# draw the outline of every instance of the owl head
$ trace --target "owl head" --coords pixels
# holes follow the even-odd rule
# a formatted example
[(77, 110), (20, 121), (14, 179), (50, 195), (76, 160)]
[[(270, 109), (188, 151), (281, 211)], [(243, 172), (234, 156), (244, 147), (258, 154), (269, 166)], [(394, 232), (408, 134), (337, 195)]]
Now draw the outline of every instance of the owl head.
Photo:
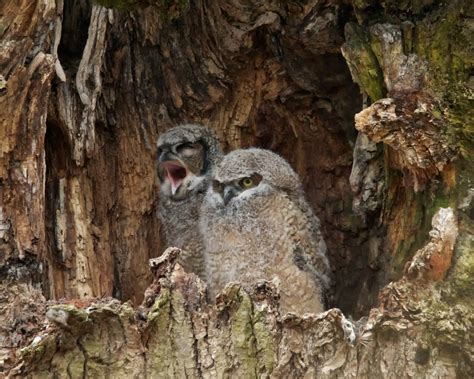
[(191, 124), (185, 124), (174, 127), (159, 137), (157, 145), (158, 149), (157, 153), (158, 157), (158, 174), (161, 186), (160, 189), (163, 196), (175, 201), (180, 201), (185, 199), (197, 191), (204, 191), (207, 186), (207, 180), (210, 176), (213, 168), (218, 161), (222, 156), (222, 151), (218, 141), (210, 129), (203, 126)]
[(285, 192), (291, 195), (301, 195), (302, 187), (298, 176), (285, 159), (275, 153), (268, 150), (254, 148), (246, 149), (236, 150), (226, 155), (217, 167), (214, 174), (211, 187), (209, 190), (213, 196), (215, 201), (222, 203), (223, 206), (233, 203), (235, 204), (244, 199), (248, 201), (249, 197), (267, 196), (275, 192)]

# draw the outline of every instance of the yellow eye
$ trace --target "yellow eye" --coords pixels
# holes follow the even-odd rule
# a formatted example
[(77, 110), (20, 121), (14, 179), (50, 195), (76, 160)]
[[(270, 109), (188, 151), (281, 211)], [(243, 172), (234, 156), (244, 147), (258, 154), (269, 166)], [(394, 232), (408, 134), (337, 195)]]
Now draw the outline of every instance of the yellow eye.
[(253, 180), (250, 178), (246, 178), (242, 179), (242, 186), (246, 188), (252, 187), (253, 185)]

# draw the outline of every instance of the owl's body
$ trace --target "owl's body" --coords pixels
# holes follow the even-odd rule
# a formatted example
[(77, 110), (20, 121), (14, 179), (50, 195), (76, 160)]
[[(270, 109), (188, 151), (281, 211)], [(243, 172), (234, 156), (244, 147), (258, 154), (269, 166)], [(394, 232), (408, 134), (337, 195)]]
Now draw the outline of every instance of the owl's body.
[[(245, 286), (250, 286), (262, 279), (276, 282), (280, 288), (281, 306), (284, 312), (291, 311), (300, 314), (307, 312), (321, 312), (324, 308), (322, 299), (324, 287), (328, 285), (329, 268), (326, 256), (326, 247), (321, 235), (318, 220), (305, 200), (299, 178), (284, 159), (269, 151), (258, 149), (236, 150), (227, 155), (216, 170), (215, 176), (216, 184), (209, 189), (203, 204), (200, 226), (205, 240), (209, 293), (212, 298), (231, 281), (241, 282)], [(253, 183), (251, 187), (239, 189), (239, 182), (249, 177)], [(229, 191), (235, 192), (228, 196)]]
[(164, 199), (160, 201), (158, 213), (161, 225), (162, 240), (164, 241), (163, 251), (168, 247), (179, 247), (182, 251), (179, 260), (185, 271), (195, 273), (204, 280), (205, 278), (205, 265), (203, 253), (203, 242), (198, 227), (198, 223), (199, 215), (204, 193), (198, 192), (188, 198), (179, 202), (175, 202), (169, 199)]
[(203, 244), (198, 225), (200, 210), (205, 193), (208, 187), (213, 168), (223, 155), (218, 141), (209, 129), (198, 125), (187, 124), (174, 127), (159, 137), (158, 144), (158, 169), (160, 181), (160, 200), (158, 210), (158, 215), (161, 223), (162, 239), (164, 244), (163, 250), (171, 246), (183, 249), (180, 262), (186, 271), (195, 273), (205, 280), (205, 269), (203, 253)]

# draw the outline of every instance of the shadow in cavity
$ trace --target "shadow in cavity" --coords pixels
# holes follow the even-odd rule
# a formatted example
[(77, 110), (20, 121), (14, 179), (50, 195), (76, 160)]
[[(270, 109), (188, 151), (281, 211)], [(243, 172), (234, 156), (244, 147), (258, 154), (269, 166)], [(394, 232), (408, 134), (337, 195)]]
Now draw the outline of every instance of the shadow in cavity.
[(47, 120), (47, 129), (45, 139), (45, 154), (46, 170), (45, 193), (45, 215), (46, 255), (45, 263), (46, 265), (44, 283), (45, 287), (45, 295), (49, 298), (56, 298), (63, 295), (61, 289), (64, 288), (61, 272), (70, 267), (70, 258), (68, 255), (67, 243), (69, 238), (67, 224), (68, 224), (67, 193), (67, 184), (68, 176), (70, 176), (73, 165), (69, 157), (70, 147), (66, 136), (57, 124)]
[(87, 0), (73, 0), (64, 2), (63, 18), (61, 40), (58, 49), (59, 58), (64, 69), (69, 69), (76, 70), (81, 59), (88, 37), (88, 30), (91, 13), (91, 2)]

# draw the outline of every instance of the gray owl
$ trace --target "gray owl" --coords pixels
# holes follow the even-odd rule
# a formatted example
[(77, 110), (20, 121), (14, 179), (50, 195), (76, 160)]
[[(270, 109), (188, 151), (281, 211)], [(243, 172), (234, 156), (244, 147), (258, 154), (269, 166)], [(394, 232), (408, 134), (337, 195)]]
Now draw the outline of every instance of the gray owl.
[(316, 313), (324, 310), (322, 298), (329, 283), (329, 266), (326, 254), (326, 246), (320, 231), (320, 223), (305, 199), (301, 183), (298, 176), (284, 159), (271, 151), (253, 148), (244, 150), (236, 150), (225, 156), (215, 170), (212, 183), (203, 202), (200, 221), (200, 227), (205, 243), (208, 289), (212, 300), (230, 281), (239, 281), (245, 286), (250, 286), (259, 280), (263, 279), (275, 282), (280, 289), (281, 308), (283, 312), (294, 312), (298, 314), (309, 312)]
[(203, 246), (198, 227), (199, 213), (202, 202), (210, 181), (212, 169), (223, 155), (218, 140), (208, 128), (198, 125), (186, 124), (172, 128), (160, 136), (157, 144), (158, 150), (158, 174), (160, 182), (160, 198), (158, 214), (162, 227), (162, 237), (166, 247), (172, 246), (182, 248), (183, 252), (180, 261), (186, 271), (196, 273), (204, 280), (204, 269)]

